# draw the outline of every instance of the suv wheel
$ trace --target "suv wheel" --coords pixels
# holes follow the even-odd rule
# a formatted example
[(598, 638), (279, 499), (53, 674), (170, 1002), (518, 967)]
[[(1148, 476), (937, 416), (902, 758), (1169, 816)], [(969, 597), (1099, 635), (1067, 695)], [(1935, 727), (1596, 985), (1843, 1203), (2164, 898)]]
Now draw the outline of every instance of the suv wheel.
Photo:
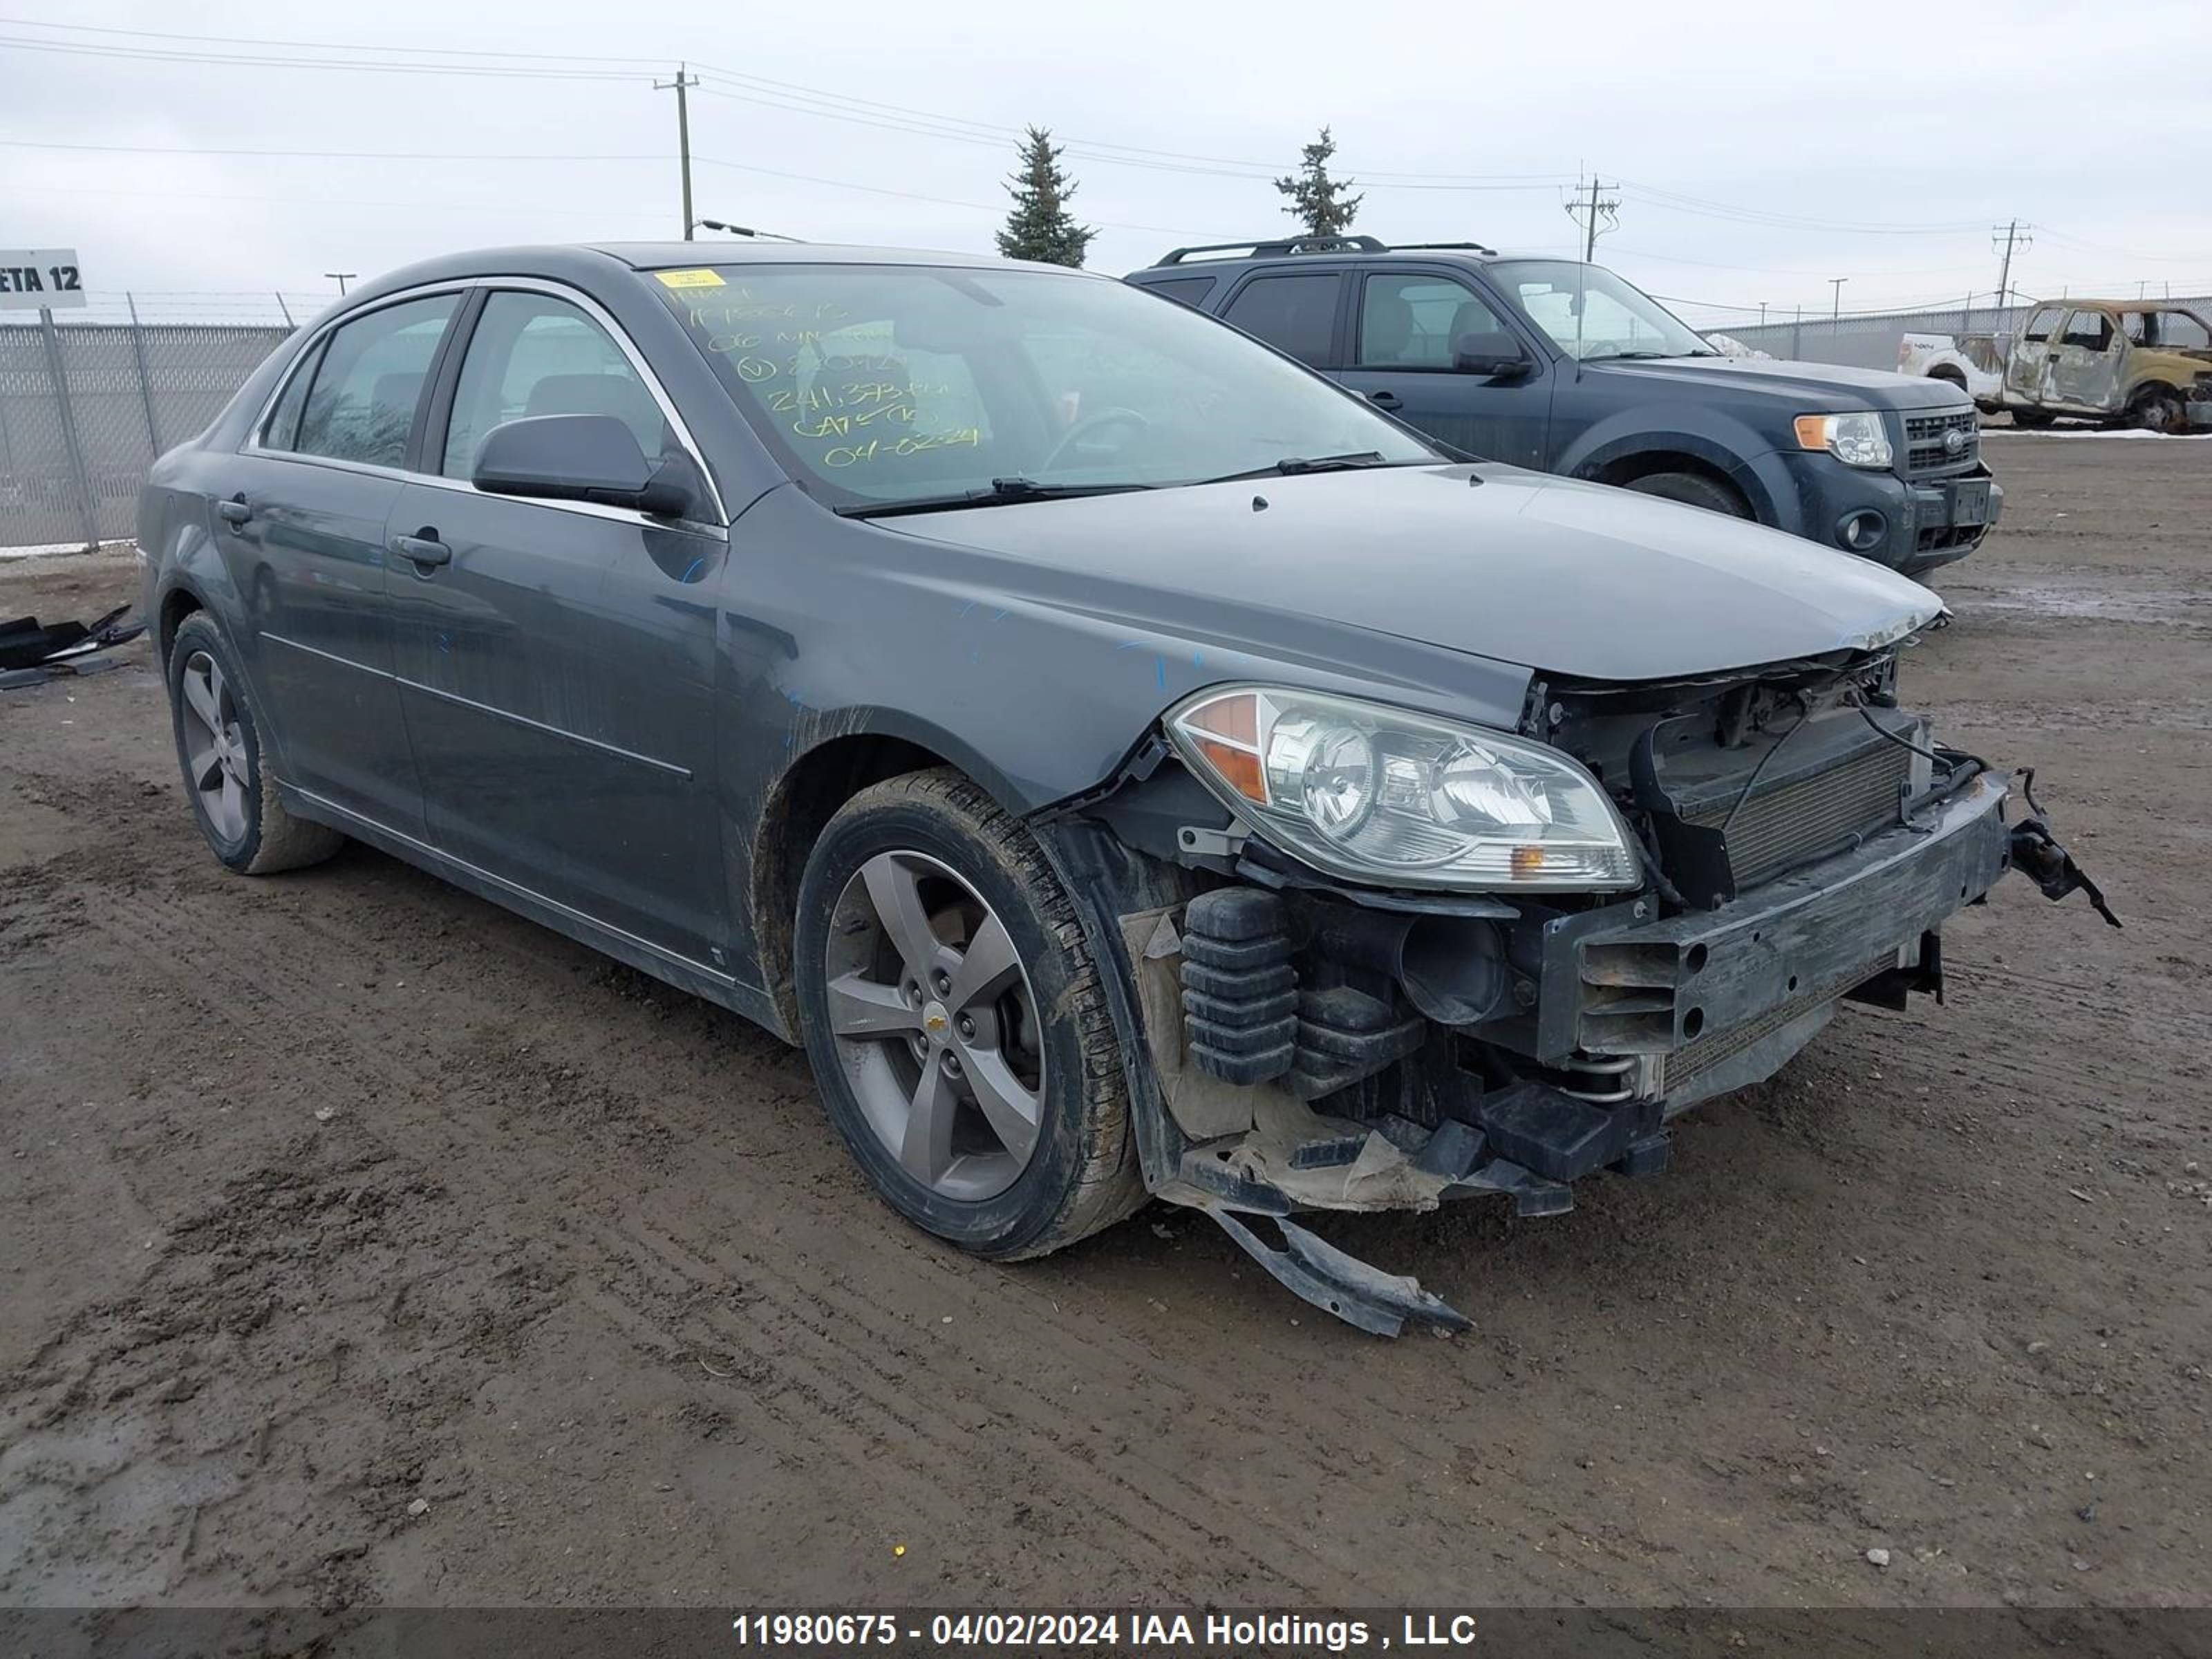
[(1632, 490), (1742, 519), (1752, 517), (1748, 503), (1732, 488), (1697, 473), (1671, 471), (1652, 473), (1630, 481), (1626, 487)]
[(1142, 1202), (1119, 1051), (1098, 976), (1069, 899), (1029, 832), (959, 774), (940, 769), (897, 777), (861, 792), (833, 817), (810, 855), (799, 896), (794, 963), (804, 1041), (831, 1118), (881, 1196), (915, 1224), (981, 1255), (1003, 1258), (1046, 1254), (1123, 1218)]
[(2144, 390), (2130, 404), (2122, 424), (2160, 434), (2181, 431), (2185, 416), (2180, 398), (2169, 388), (2155, 387)]
[(337, 831), (291, 815), (278, 797), (275, 775), (264, 759), (254, 713), (228, 646), (211, 621), (196, 613), (181, 623), (171, 643), (167, 668), (174, 735), (181, 769), (200, 829), (219, 860), (236, 872), (259, 875), (303, 866), (328, 859), (344, 842)]

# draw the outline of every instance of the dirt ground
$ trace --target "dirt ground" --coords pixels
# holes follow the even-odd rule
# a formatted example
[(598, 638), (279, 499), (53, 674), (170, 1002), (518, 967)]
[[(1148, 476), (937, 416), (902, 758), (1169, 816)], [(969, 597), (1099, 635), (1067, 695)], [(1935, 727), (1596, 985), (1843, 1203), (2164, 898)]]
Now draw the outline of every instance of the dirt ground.
[[(233, 878), (204, 852), (181, 796), (161, 684), (143, 641), (114, 673), (0, 694), (0, 1603), (866, 1603), (2201, 1604), (2212, 1598), (2212, 1135), (2207, 1135), (2212, 963), (2203, 902), (2212, 838), (2212, 446), (1990, 435), (2006, 524), (1944, 586), (1959, 619), (1913, 655), (1907, 687), (1958, 742), (2039, 772), (2039, 794), (2128, 922), (2123, 933), (2012, 882), (1948, 933), (1952, 1000), (1900, 1017), (1854, 1008), (1775, 1083), (1691, 1115), (1664, 1179), (1586, 1182), (1570, 1216), (1516, 1223), (1499, 1200), (1322, 1228), (1474, 1315), (1473, 1334), (1378, 1342), (1316, 1315), (1267, 1280), (1204, 1220), (1159, 1208), (1059, 1258), (1011, 1268), (977, 1264), (911, 1231), (868, 1194), (820, 1111), (800, 1058), (742, 1023), (366, 849), (295, 877)], [(0, 565), (0, 614), (90, 615), (134, 594), (134, 566), (113, 553)]]

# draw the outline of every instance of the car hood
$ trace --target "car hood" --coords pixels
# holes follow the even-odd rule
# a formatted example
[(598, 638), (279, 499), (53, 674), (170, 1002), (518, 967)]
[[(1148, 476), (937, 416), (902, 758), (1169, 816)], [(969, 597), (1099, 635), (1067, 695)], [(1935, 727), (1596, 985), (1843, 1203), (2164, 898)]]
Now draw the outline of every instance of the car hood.
[(1801, 412), (1861, 408), (1913, 410), (1967, 406), (1957, 387), (1926, 378), (1846, 366), (1766, 359), (1700, 356), (1585, 363), (1584, 373), (1670, 384), (1716, 386), (1787, 399)]
[[(1886, 644), (1927, 623), (1942, 609), (1936, 594), (1885, 568), (1738, 520), (1623, 490), (1487, 464), (1376, 469), (966, 509), (882, 520), (879, 528), (1012, 558), (1092, 581), (1126, 609), (1141, 602), (1164, 620), (1200, 634), (1267, 638), (1261, 612), (1288, 612), (1553, 673), (1613, 681), (1671, 678)], [(1346, 665), (1358, 667), (1357, 641), (1346, 641)]]

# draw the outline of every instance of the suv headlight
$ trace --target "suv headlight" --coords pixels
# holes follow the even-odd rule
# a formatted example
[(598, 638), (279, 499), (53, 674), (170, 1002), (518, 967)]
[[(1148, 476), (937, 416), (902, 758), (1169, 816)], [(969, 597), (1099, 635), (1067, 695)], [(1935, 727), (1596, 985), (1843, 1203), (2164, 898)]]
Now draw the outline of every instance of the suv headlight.
[(1352, 880), (1452, 890), (1577, 890), (1634, 888), (1641, 884), (1640, 863), (1618, 813), (1594, 779), (1568, 757), (1538, 743), (1367, 702), (1283, 688), (1243, 686), (1204, 692), (1170, 710), (1165, 726), (1178, 753), (1217, 797), (1284, 849), (1324, 872)]
[(1893, 465), (1893, 451), (1880, 414), (1874, 410), (1797, 416), (1795, 423), (1796, 438), (1802, 449), (1829, 452), (1850, 466), (1887, 471)]

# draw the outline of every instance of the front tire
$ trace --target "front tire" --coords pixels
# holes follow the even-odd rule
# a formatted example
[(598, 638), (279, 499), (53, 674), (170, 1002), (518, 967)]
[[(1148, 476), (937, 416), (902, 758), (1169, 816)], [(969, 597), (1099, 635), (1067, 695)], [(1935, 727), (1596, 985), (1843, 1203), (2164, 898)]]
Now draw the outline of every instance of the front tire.
[(2141, 392), (2130, 404), (2121, 424), (2162, 435), (2182, 431), (2185, 416), (2179, 395), (2165, 387), (2155, 387)]
[(338, 831), (292, 815), (279, 799), (276, 777), (265, 758), (256, 717), (234, 659), (218, 629), (204, 614), (193, 614), (179, 626), (171, 643), (167, 666), (175, 743), (185, 783), (201, 831), (218, 859), (234, 872), (258, 876), (307, 866), (329, 859), (344, 842)]
[(861, 792), (833, 817), (810, 855), (799, 894), (794, 964), (802, 1035), (830, 1117), (879, 1194), (910, 1221), (980, 1255), (1005, 1260), (1051, 1252), (1122, 1218), (1143, 1202), (1120, 1054), (1097, 966), (1070, 901), (1031, 834), (968, 779), (947, 769), (898, 776)]
[(1629, 481), (1626, 487), (1632, 490), (1741, 519), (1753, 516), (1747, 501), (1732, 488), (1702, 475), (1690, 472), (1671, 471), (1653, 473)]

